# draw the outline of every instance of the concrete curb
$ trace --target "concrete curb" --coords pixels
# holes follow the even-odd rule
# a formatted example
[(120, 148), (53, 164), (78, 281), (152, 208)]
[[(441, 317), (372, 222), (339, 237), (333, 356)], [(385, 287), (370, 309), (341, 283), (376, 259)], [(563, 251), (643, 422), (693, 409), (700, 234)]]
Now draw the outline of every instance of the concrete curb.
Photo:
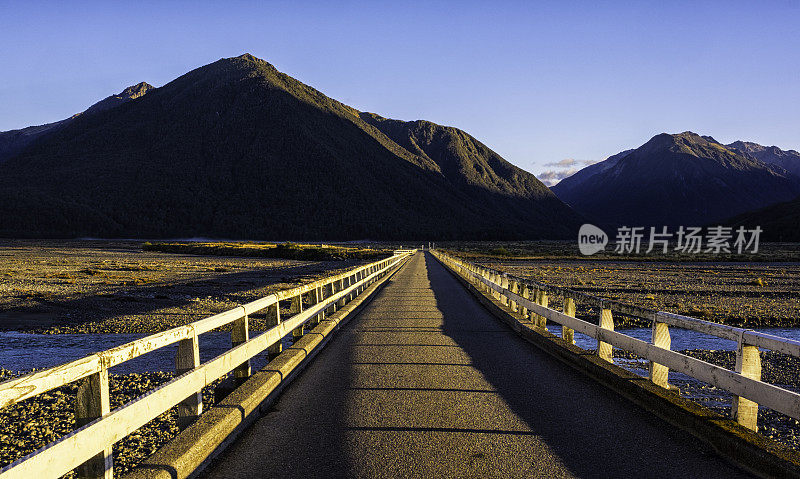
[(474, 284), (444, 264), (439, 262), (495, 316), (509, 326), (523, 338), (550, 355), (616, 392), (640, 407), (694, 436), (710, 446), (722, 457), (733, 464), (759, 477), (800, 479), (800, 453), (740, 425), (734, 421), (696, 403), (681, 397), (675, 391), (665, 390), (644, 378), (615, 365), (544, 330), (535, 328), (532, 322), (506, 308), (498, 301), (477, 289)]
[(191, 425), (136, 467), (124, 475), (124, 479), (180, 479), (196, 477), (238, 437), (243, 431), (268, 410), (283, 390), (308, 364), (330, 340), (334, 332), (343, 326), (374, 298), (376, 292), (407, 263), (403, 262), (391, 272), (368, 287), (359, 296), (325, 319), (290, 347), (285, 350), (261, 370), (255, 373), (227, 396), (203, 414)]

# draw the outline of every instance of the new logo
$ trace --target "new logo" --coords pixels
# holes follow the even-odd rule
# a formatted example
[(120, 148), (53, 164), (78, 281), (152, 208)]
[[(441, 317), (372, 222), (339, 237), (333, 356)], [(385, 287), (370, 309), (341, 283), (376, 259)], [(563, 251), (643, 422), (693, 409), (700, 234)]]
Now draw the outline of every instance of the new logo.
[(592, 255), (598, 252), (603, 251), (609, 240), (605, 232), (596, 226), (589, 224), (584, 224), (579, 228), (578, 242), (580, 252), (584, 255)]

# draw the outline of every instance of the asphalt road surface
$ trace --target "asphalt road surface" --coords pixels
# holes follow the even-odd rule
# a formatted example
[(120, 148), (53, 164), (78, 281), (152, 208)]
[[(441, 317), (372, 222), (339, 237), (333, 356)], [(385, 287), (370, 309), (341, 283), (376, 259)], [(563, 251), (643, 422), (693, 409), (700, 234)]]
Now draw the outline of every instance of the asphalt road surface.
[(418, 253), (380, 290), (375, 299), (347, 324), (299, 377), (285, 391), (268, 414), (258, 420), (203, 476), (225, 478), (291, 477), (295, 478), (340, 477), (381, 478), (412, 477), (434, 478), (445, 477), (660, 477), (725, 478), (750, 477), (715, 455), (707, 446), (637, 407), (526, 343), (490, 314), (429, 254)]

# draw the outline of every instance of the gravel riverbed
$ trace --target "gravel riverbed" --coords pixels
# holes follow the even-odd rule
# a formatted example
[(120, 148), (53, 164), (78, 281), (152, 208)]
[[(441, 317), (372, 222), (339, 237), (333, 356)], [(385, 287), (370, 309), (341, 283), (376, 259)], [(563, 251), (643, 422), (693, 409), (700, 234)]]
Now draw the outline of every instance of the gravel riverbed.
[[(264, 258), (201, 256), (143, 251), (141, 241), (82, 241), (0, 240), (0, 329), (54, 334), (69, 333), (154, 333), (222, 312), (282, 289), (289, 288), (351, 267), (364, 262), (352, 260), (330, 261), (306, 261)], [(251, 319), (251, 328), (264, 329), (260, 318), (256, 316)]]
[[(683, 375), (670, 374), (670, 383), (678, 387), (681, 395), (725, 416), (730, 416), (732, 395), (727, 391)], [(762, 351), (762, 381), (795, 391), (800, 393), (800, 359), (771, 351)], [(758, 421), (759, 433), (796, 450), (800, 450), (800, 421), (764, 407), (760, 407)], [(732, 370), (735, 366), (735, 352), (715, 350), (685, 350), (680, 353)], [(640, 363), (626, 361), (618, 365), (638, 370), (642, 374), (648, 366), (645, 360)], [(614, 349), (614, 357), (632, 361), (641, 359), (629, 352)]]
[[(74, 383), (50, 391), (0, 410), (0, 468), (24, 456), (71, 432), (75, 427), (74, 406), (78, 383)], [(114, 474), (122, 474), (150, 455), (178, 434), (177, 408), (172, 408), (113, 446)], [(111, 409), (116, 408), (172, 379), (172, 373), (152, 372), (138, 374), (110, 375)], [(204, 410), (214, 404), (213, 389), (217, 381), (203, 389)], [(18, 375), (0, 368), (0, 383)], [(78, 477), (72, 472), (64, 476), (68, 478)]]
[[(552, 285), (565, 287), (597, 296), (655, 309), (681, 314), (719, 323), (750, 328), (769, 327), (800, 327), (800, 263), (759, 263), (667, 262), (571, 260), (548, 260), (481, 259), (477, 261), (496, 269)], [(630, 324), (627, 318), (614, 317), (618, 327)]]

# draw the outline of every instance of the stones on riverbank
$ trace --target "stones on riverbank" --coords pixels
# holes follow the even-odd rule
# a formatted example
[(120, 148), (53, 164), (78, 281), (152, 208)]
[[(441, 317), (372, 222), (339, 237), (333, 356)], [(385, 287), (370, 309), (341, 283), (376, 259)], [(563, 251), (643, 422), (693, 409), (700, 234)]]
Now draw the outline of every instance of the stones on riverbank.
[[(77, 382), (37, 396), (0, 410), (0, 468), (71, 432), (75, 428), (74, 408)], [(177, 408), (172, 408), (113, 446), (115, 474), (123, 474), (161, 447), (178, 434), (177, 419)], [(121, 375), (110, 374), (111, 408), (116, 408), (172, 379), (174, 374), (163, 372), (151, 372)], [(204, 408), (209, 408), (214, 402), (213, 389), (217, 381), (203, 389)], [(0, 369), (0, 382), (13, 378), (17, 375), (5, 369)], [(77, 477), (72, 472), (65, 477)]]
[(151, 334), (194, 321), (231, 309), (269, 294), (359, 264), (359, 260), (311, 262), (281, 259), (223, 257), (179, 255), (142, 251), (140, 241), (82, 241), (0, 240), (0, 256), (0, 287), (0, 329), (51, 334), (116, 333)]
[[(670, 377), (670, 383), (678, 387), (682, 396), (699, 403), (725, 416), (730, 415), (730, 411), (732, 395), (727, 391), (683, 375), (676, 377)], [(772, 351), (762, 351), (762, 381), (788, 388), (800, 392), (800, 358), (790, 356)], [(800, 421), (780, 413), (762, 407), (759, 408), (758, 423), (760, 433), (792, 448), (800, 450)], [(717, 350), (685, 350), (680, 352), (694, 358), (732, 370), (735, 366), (735, 351)], [(615, 350), (614, 357), (628, 361), (637, 360), (641, 361), (638, 365), (647, 368), (647, 362), (627, 351)], [(630, 364), (618, 364), (623, 367), (631, 367)]]
[[(566, 287), (597, 296), (729, 325), (750, 328), (773, 327), (798, 327), (800, 315), (800, 263), (732, 263), (710, 262), (653, 262), (585, 259), (578, 261), (566, 259), (511, 260), (486, 258), (479, 261), (485, 266), (556, 286)], [(615, 315), (616, 328), (635, 326), (635, 321), (620, 315)]]

